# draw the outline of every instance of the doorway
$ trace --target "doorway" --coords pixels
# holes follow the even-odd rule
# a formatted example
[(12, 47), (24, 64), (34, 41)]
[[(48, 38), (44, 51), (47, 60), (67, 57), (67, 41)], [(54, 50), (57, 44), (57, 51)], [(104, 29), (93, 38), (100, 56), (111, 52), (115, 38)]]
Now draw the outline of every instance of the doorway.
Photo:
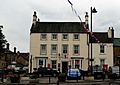
[(68, 62), (62, 62), (62, 73), (67, 73), (68, 67)]

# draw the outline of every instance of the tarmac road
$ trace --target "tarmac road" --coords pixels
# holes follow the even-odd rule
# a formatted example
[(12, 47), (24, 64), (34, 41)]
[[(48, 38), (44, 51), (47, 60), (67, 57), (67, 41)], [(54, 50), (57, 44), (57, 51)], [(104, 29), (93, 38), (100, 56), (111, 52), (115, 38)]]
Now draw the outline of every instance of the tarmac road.
[[(43, 77), (36, 79), (22, 80), (21, 79), (20, 83), (14, 83), (16, 84), (10, 83), (10, 81), (5, 83), (1, 83), (0, 85), (57, 85), (57, 83), (58, 78), (56, 77), (49, 77), (51, 78), (47, 77)], [(120, 85), (120, 80), (114, 80), (116, 81), (105, 79), (107, 80), (102, 81), (104, 80), (94, 80), (90, 81), (86, 80), (77, 80), (79, 81), (75, 80), (66, 80), (66, 82), (59, 82), (59, 84), (58, 85)]]

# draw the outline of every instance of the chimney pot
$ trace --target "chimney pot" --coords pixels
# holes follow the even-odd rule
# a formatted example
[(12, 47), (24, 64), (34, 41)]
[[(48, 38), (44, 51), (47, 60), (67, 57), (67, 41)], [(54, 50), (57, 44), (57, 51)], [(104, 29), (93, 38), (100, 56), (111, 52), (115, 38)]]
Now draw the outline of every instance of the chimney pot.
[(9, 48), (10, 44), (8, 42), (7, 44), (7, 50), (9, 50)]
[(16, 47), (14, 47), (14, 53), (16, 53)]

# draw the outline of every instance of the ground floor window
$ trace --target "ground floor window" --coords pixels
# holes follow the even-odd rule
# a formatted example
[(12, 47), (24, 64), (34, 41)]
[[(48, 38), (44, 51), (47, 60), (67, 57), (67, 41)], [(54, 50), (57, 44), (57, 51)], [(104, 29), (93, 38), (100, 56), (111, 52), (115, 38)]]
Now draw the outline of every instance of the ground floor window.
[(46, 67), (46, 59), (39, 59), (39, 66)]
[(80, 66), (80, 60), (75, 60), (75, 68), (79, 68)]
[(71, 64), (72, 68), (81, 68), (81, 62), (80, 64), (81, 60), (77, 59), (72, 59), (72, 63)]
[(100, 66), (102, 67), (105, 63), (105, 59), (100, 59)]
[(52, 69), (56, 69), (56, 65), (57, 61), (56, 60), (52, 60)]

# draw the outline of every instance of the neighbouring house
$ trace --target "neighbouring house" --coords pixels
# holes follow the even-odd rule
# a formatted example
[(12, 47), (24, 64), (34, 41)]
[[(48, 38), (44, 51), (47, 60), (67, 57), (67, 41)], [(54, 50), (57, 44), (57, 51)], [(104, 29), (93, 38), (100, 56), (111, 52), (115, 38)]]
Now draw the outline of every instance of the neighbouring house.
[(29, 60), (29, 53), (19, 53), (19, 54), (16, 59), (17, 66), (24, 66), (22, 67), (27, 66), (28, 66)]
[[(89, 30), (88, 21), (88, 16), (86, 12), (85, 18), (85, 22), (40, 22), (40, 21), (37, 17), (37, 15), (35, 11), (34, 13), (32, 26), (30, 30), (30, 48), (29, 67), (29, 72), (33, 72), (34, 67), (35, 68), (39, 68), (40, 66), (55, 69), (62, 72), (66, 72), (67, 69), (70, 64), (72, 68), (76, 68), (76, 67), (83, 70), (88, 70), (91, 61), (89, 60), (92, 60), (93, 66), (96, 65), (101, 65), (101, 66), (105, 64), (105, 65), (112, 66), (113, 64), (113, 41), (112, 43), (113, 37), (113, 29), (109, 28), (108, 32), (100, 32), (102, 33), (97, 32), (93, 32), (93, 36), (92, 34), (92, 33), (87, 30)], [(91, 51), (91, 41), (92, 43), (92, 52)], [(91, 52), (93, 57), (93, 59), (91, 59), (91, 58)]]
[(113, 48), (114, 60), (114, 65), (120, 65), (120, 38), (114, 38), (114, 42), (113, 45), (114, 43)]
[(28, 66), (29, 58), (29, 53), (22, 53), (18, 52), (20, 51), (16, 52), (16, 47), (14, 47), (14, 51), (11, 51), (9, 48), (10, 46), (8, 42), (6, 45), (6, 48), (4, 48), (4, 52), (2, 53), (0, 53), (0, 68), (2, 68), (6, 67), (12, 63), (12, 62), (16, 62), (16, 65), (19, 66)]

